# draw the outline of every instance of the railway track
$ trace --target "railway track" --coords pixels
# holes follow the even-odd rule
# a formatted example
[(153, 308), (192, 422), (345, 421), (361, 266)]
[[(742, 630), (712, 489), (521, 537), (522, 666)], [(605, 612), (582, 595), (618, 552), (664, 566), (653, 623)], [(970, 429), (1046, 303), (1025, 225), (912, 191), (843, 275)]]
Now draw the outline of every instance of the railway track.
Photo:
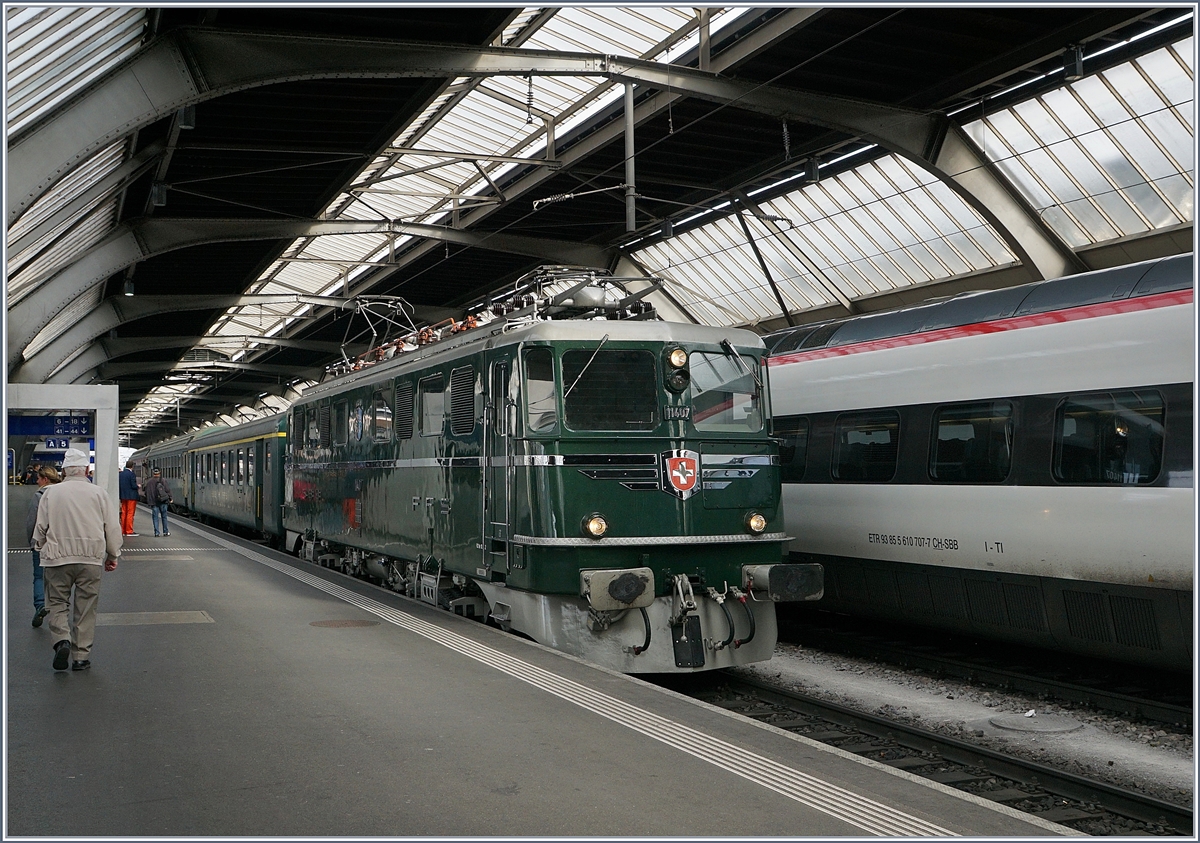
[(968, 640), (959, 636), (937, 635), (911, 627), (873, 622), (869, 630), (858, 620), (821, 612), (780, 620), (780, 640), (903, 667), (1070, 703), (1086, 705), (1096, 709), (1173, 726), (1190, 734), (1193, 718), (1191, 677), (1073, 657), (1069, 661), (1040, 650)]
[(724, 676), (717, 682), (667, 682), (671, 687), (723, 708), (917, 775), (975, 794), (1095, 836), (1124, 835), (1192, 835), (1193, 810), (1132, 791), (991, 750), (964, 741), (745, 678)]

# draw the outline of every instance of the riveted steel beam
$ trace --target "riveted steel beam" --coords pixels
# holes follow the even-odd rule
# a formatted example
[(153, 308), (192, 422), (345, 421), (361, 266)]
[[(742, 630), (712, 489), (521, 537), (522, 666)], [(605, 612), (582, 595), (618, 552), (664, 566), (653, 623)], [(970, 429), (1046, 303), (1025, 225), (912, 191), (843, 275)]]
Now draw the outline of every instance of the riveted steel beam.
[[(47, 375), (40, 377), (39, 356), (35, 355), (19, 372), (28, 367), (33, 382), (75, 382), (79, 377), (113, 359), (123, 356), (155, 349), (172, 348), (220, 347), (249, 344), (295, 348), (328, 354), (340, 354), (344, 348), (340, 343), (323, 341), (306, 341), (274, 337), (248, 336), (192, 336), (161, 336), (130, 338), (97, 338), (85, 351)], [(345, 346), (345, 354), (354, 356), (366, 350), (366, 344), (357, 343)], [(164, 361), (164, 369), (172, 365)]]
[(66, 306), (113, 274), (141, 260), (183, 248), (210, 243), (371, 233), (434, 239), (479, 248), (530, 255), (560, 263), (594, 265), (607, 261), (611, 251), (585, 244), (500, 233), (479, 233), (432, 225), (385, 221), (335, 220), (158, 219), (143, 218), (121, 226), (76, 261), (42, 279), (39, 285), (10, 308), (8, 347), (10, 366), (19, 359), (31, 340)]
[(870, 102), (728, 79), (711, 72), (605, 55), (491, 47), (480, 48), (335, 37), (295, 36), (182, 28), (167, 33), (94, 83), (66, 107), (49, 115), (9, 141), (9, 224), (58, 179), (91, 152), (183, 106), (244, 89), (288, 81), (352, 76), (376, 78), (517, 75), (592, 75), (654, 88), (673, 95), (687, 95), (785, 119), (821, 126), (866, 139), (913, 161), (949, 184), (990, 223), (1037, 277), (1055, 277), (1078, 269), (1074, 254), (1029, 208), (1016, 191), (947, 118)]
[[(325, 372), (323, 367), (302, 368), (252, 362), (216, 361), (197, 361), (199, 362), (178, 363), (168, 366), (171, 372), (247, 372), (262, 375), (276, 375), (317, 380), (324, 376)], [(98, 379), (102, 380), (163, 370), (164, 365), (162, 361), (128, 363), (109, 363), (101, 366), (98, 371)]]

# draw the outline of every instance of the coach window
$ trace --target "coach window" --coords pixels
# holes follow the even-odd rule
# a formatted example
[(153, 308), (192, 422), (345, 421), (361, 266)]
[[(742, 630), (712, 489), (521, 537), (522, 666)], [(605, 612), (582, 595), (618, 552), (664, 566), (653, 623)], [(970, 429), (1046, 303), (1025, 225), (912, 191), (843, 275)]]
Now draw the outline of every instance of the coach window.
[(247, 448), (246, 467), (246, 479), (247, 485), (255, 486), (255, 451), (253, 446)]
[(554, 429), (557, 424), (557, 408), (553, 359), (553, 351), (549, 348), (533, 348), (525, 351), (524, 356), (527, 408), (527, 425), (530, 432), (546, 432)]
[(442, 374), (419, 381), (421, 423), (420, 430), (422, 436), (435, 436), (440, 435), (444, 432), (445, 404), (445, 395), (444, 378)]
[(332, 422), (333, 427), (332, 434), (332, 443), (335, 445), (343, 445), (347, 444), (347, 433), (349, 421), (349, 410), (347, 402), (343, 401), (334, 404)]
[(1054, 469), (1055, 479), (1067, 483), (1089, 483), (1119, 485), (1151, 484), (1157, 477), (1162, 463), (1164, 406), (1162, 396), (1154, 389), (1069, 396), (1060, 406), (1056, 414)]
[(934, 439), (931, 451), (929, 471), (931, 478), (936, 481), (998, 483), (1007, 479), (1012, 462), (1013, 422), (1013, 405), (1007, 401), (995, 401), (941, 407), (934, 415)]
[(237, 485), (243, 485), (245, 481), (245, 453), (244, 449), (240, 448), (237, 451)]
[(846, 481), (888, 482), (896, 473), (898, 449), (899, 415), (896, 411), (873, 411), (871, 412), (843, 414), (835, 421), (835, 437), (832, 472), (835, 479)]
[(226, 483), (227, 477), (227, 456), (225, 452), (221, 452), (220, 457), (220, 470), (218, 482), (222, 484)]
[(775, 419), (773, 434), (779, 440), (781, 476), (781, 481), (787, 483), (797, 483), (802, 481), (805, 468), (809, 427), (808, 419), (803, 417), (792, 417)]
[(392, 438), (393, 416), (388, 394), (384, 391), (376, 390), (373, 397), (374, 438), (376, 442), (389, 442)]
[(653, 352), (637, 349), (583, 348), (566, 351), (562, 358), (565, 422), (570, 429), (584, 431), (641, 431), (654, 429), (658, 423), (657, 361)]
[(758, 384), (751, 372), (759, 363), (751, 356), (742, 357), (723, 354), (695, 353), (691, 357), (691, 392), (693, 408), (693, 424), (698, 431), (739, 433), (756, 432), (762, 429), (763, 422)]

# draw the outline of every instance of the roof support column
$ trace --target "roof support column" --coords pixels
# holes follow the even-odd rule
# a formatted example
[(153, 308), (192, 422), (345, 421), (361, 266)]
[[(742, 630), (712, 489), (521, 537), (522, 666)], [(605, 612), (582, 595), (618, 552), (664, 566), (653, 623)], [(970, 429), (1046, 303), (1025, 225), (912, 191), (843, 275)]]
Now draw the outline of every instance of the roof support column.
[(631, 232), (636, 231), (636, 195), (635, 172), (634, 121), (634, 107), (633, 84), (628, 82), (624, 86), (624, 129), (625, 151), (625, 175), (626, 231)]

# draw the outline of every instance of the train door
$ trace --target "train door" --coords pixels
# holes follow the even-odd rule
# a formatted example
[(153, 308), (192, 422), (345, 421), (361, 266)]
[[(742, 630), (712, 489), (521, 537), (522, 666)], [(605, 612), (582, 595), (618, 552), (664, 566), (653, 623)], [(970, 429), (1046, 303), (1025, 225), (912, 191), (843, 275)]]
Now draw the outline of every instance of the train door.
[(484, 538), (484, 566), (498, 573), (507, 573), (510, 515), (513, 408), (509, 393), (513, 366), (511, 357), (497, 357), (491, 362), (484, 437), (485, 445), (485, 486), (483, 534)]
[(256, 439), (247, 446), (247, 492), (251, 497), (254, 513), (255, 530), (263, 530), (263, 506), (261, 474), (262, 455), (264, 439)]

